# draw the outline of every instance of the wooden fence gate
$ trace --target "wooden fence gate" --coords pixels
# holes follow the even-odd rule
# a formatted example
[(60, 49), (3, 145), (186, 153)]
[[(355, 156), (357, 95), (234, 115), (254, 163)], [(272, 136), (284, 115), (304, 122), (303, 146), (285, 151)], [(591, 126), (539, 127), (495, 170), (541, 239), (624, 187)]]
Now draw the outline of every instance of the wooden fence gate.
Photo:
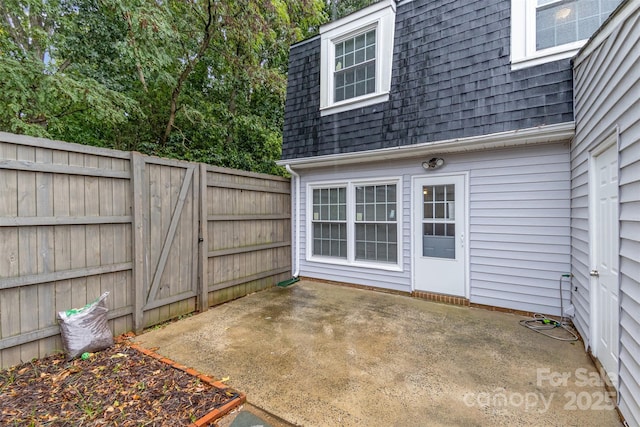
[(284, 178), (144, 155), (5, 133), (0, 132), (0, 369), (62, 349), (56, 312), (84, 306), (108, 290), (109, 324), (114, 334), (135, 331), (269, 287), (289, 277), (291, 264), (290, 231), (290, 181)]
[(142, 259), (141, 294), (136, 297), (138, 318), (143, 312), (142, 322), (138, 319), (133, 323), (147, 325), (157, 323), (162, 320), (193, 312), (196, 308), (199, 284), (198, 278), (199, 204), (199, 165), (144, 156), (134, 153), (133, 158), (133, 166), (135, 173), (133, 203), (137, 215), (134, 219), (136, 229), (142, 232), (134, 233), (134, 247), (137, 252), (135, 259)]

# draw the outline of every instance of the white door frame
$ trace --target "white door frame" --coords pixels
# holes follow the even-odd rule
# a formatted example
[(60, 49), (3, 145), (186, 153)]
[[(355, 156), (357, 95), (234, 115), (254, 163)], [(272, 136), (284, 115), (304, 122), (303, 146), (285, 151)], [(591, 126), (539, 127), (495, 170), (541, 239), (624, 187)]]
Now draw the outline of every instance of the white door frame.
[[(597, 174), (597, 157), (604, 153), (609, 149), (615, 146), (618, 153), (619, 151), (619, 137), (618, 128), (616, 131), (608, 136), (593, 149), (589, 151), (588, 175), (589, 189), (589, 197), (588, 208), (589, 216), (588, 220), (589, 228), (589, 270), (596, 269), (597, 265), (596, 245), (597, 235), (597, 221), (593, 213), (597, 211), (598, 200), (596, 200), (597, 186), (598, 179)], [(589, 286), (590, 293), (589, 304), (589, 329), (590, 351), (594, 356), (599, 357), (594, 352), (600, 338), (597, 325), (600, 320), (598, 316), (598, 307), (597, 309), (599, 285), (597, 277), (590, 277), (589, 272), (585, 272), (590, 281)], [(617, 370), (615, 373), (608, 373), (612, 384), (617, 388), (620, 364), (619, 359), (619, 348), (618, 350), (618, 357)], [(619, 311), (618, 314), (618, 347), (620, 338), (619, 317)], [(615, 236), (618, 243), (618, 253), (619, 251), (619, 236)], [(619, 257), (617, 257), (617, 267), (619, 272)], [(619, 293), (620, 281), (618, 275), (618, 291)], [(615, 374), (615, 378), (611, 378), (611, 374)], [(619, 157), (617, 160), (619, 170)], [(618, 311), (620, 307), (618, 303)]]
[(465, 290), (464, 298), (470, 299), (470, 270), (469, 229), (469, 172), (463, 171), (459, 172), (442, 174), (428, 174), (414, 175), (411, 177), (410, 190), (410, 207), (411, 237), (410, 241), (411, 255), (411, 290), (416, 291), (415, 284), (416, 282), (415, 271), (414, 240), (417, 236), (415, 227), (416, 213), (414, 207), (415, 199), (415, 182), (417, 179), (430, 178), (436, 178), (454, 176), (462, 176), (464, 180), (464, 207), (463, 209), (465, 222), (464, 233), (465, 237), (464, 252), (465, 260), (464, 264)]

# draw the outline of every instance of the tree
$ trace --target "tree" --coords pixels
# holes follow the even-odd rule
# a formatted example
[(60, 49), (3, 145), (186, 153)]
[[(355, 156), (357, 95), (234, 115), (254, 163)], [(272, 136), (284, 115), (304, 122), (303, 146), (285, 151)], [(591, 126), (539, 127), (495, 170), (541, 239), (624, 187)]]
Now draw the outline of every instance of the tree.
[(327, 7), (329, 11), (328, 15), (330, 16), (332, 21), (339, 19), (357, 11), (372, 4), (380, 0), (328, 0)]
[(0, 4), (0, 130), (188, 159), (267, 172), (280, 172), (273, 161), (279, 158), (289, 44), (314, 34), (327, 17), (325, 0), (43, 0), (6, 0)]

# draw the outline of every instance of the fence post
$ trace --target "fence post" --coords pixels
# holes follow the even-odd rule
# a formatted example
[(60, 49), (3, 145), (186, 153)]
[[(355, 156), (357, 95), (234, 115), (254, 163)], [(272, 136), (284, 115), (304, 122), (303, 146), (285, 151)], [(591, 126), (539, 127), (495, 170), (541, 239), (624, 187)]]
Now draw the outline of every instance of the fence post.
[(132, 152), (131, 165), (132, 180), (133, 230), (132, 234), (134, 251), (133, 254), (133, 299), (134, 303), (133, 314), (133, 329), (136, 334), (141, 333), (144, 327), (143, 320), (145, 300), (144, 292), (145, 286), (145, 274), (144, 269), (145, 265), (144, 232), (144, 219), (143, 215), (144, 203), (143, 193), (144, 175), (145, 164), (142, 155), (136, 152)]
[(199, 309), (201, 313), (208, 309), (208, 252), (209, 248), (208, 241), (208, 206), (207, 195), (208, 191), (207, 182), (207, 165), (200, 163), (200, 195), (199, 199), (200, 205), (200, 219), (199, 224), (200, 228), (199, 237), (199, 281), (198, 285), (199, 293)]

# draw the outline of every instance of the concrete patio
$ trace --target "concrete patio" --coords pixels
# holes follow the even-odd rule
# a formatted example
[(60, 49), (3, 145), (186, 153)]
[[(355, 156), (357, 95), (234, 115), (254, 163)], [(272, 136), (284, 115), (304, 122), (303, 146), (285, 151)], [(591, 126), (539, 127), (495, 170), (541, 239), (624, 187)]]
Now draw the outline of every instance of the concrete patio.
[(246, 393), (250, 403), (293, 424), (308, 426), (423, 426), (428, 425), (617, 426), (621, 424), (596, 369), (584, 350), (582, 342), (557, 341), (522, 327), (518, 322), (524, 317), (498, 312), (439, 304), (408, 297), (302, 280), (289, 288), (276, 288), (250, 295), (139, 336), (135, 341), (148, 348), (156, 348), (158, 353), (220, 379), (228, 377), (227, 384)]

